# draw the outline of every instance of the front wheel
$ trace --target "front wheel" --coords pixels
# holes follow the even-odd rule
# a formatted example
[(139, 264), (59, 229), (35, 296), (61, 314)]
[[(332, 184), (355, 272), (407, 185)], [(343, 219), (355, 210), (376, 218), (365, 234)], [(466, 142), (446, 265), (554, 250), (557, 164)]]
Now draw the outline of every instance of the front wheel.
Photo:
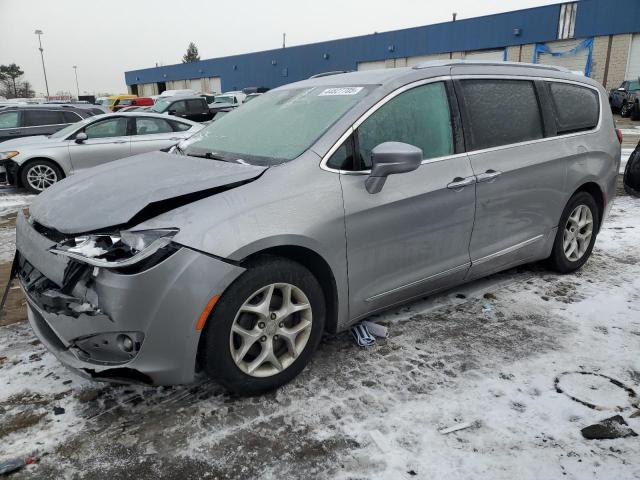
[(620, 112), (621, 117), (626, 118), (631, 116), (633, 108), (633, 104), (627, 103), (626, 103), (621, 107)]
[(35, 160), (31, 161), (24, 166), (21, 173), (21, 181), (23, 186), (33, 193), (39, 193), (61, 180), (63, 176), (61, 169), (52, 161), (41, 159), (43, 160)]
[(594, 197), (586, 192), (578, 192), (569, 201), (562, 214), (549, 262), (552, 268), (562, 273), (569, 273), (577, 270), (583, 266), (590, 256), (596, 239), (600, 218), (600, 213)]
[(325, 325), (325, 309), (323, 292), (316, 278), (303, 266), (287, 259), (265, 256), (250, 265), (246, 272), (227, 289), (216, 305), (206, 325), (201, 344), (201, 355), (206, 372), (230, 391), (243, 395), (254, 395), (278, 388), (299, 374), (310, 360), (319, 343)]

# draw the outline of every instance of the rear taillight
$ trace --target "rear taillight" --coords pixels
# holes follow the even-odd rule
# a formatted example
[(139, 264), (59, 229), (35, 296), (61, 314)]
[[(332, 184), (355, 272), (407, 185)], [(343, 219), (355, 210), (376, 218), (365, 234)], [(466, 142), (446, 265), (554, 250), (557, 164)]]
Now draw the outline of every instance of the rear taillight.
[(616, 129), (616, 134), (618, 139), (620, 143), (621, 145), (623, 141), (623, 135), (621, 130), (620, 129)]

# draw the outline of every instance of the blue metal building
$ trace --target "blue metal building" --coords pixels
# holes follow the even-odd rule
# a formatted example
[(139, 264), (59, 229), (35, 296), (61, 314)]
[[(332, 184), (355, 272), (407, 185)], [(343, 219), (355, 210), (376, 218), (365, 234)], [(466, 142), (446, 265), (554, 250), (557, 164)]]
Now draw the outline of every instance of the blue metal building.
[(437, 24), (316, 43), (179, 64), (129, 71), (124, 74), (129, 90), (140, 95), (152, 95), (171, 88), (192, 88), (196, 90), (220, 92), (254, 86), (274, 87), (302, 79), (321, 72), (402, 66), (433, 58), (489, 58), (529, 62), (566, 63), (571, 69), (578, 69), (606, 84), (615, 84), (626, 77), (640, 74), (640, 0), (582, 0)]

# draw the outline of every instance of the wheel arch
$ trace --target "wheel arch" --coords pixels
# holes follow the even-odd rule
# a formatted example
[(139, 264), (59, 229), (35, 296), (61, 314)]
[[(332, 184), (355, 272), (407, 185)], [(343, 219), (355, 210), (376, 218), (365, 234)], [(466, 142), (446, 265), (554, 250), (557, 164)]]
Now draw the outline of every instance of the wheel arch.
[(61, 164), (53, 158), (41, 156), (35, 156), (26, 160), (19, 165), (16, 174), (16, 182), (17, 186), (24, 187), (22, 183), (22, 174), (25, 168), (29, 165), (35, 162), (40, 160), (44, 160), (55, 164), (60, 171), (61, 175), (61, 179), (66, 178), (65, 171)]
[(574, 191), (571, 197), (580, 192), (585, 192), (590, 194), (594, 199), (598, 208), (599, 212), (598, 230), (602, 223), (605, 209), (606, 205), (606, 200), (604, 192), (602, 188), (595, 182), (590, 181), (583, 184)]
[(245, 265), (253, 260), (257, 257), (265, 255), (271, 255), (292, 260), (302, 265), (310, 271), (316, 278), (319, 282), (325, 296), (326, 318), (325, 331), (332, 333), (337, 332), (338, 326), (338, 293), (336, 281), (334, 274), (328, 262), (318, 253), (310, 248), (297, 245), (280, 245), (263, 249), (250, 254), (240, 261), (240, 266)]

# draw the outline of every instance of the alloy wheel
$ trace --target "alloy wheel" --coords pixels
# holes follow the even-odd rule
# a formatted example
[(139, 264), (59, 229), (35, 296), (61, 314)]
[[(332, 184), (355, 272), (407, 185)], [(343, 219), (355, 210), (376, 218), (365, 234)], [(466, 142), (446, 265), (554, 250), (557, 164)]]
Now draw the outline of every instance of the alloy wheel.
[(37, 164), (31, 167), (30, 167), (27, 173), (27, 181), (32, 188), (36, 190), (41, 191), (51, 186), (59, 180), (54, 169), (47, 165)]
[(593, 215), (590, 208), (585, 205), (578, 205), (567, 219), (563, 234), (563, 247), (566, 258), (570, 261), (575, 262), (581, 259), (585, 254), (589, 247), (593, 233)]
[(252, 294), (242, 305), (238, 311), (231, 328), (229, 344), (232, 357), (236, 365), (246, 374), (256, 377), (268, 377), (280, 373), (292, 364), (302, 353), (310, 337), (312, 326), (312, 308), (307, 296), (299, 287), (286, 283), (275, 283), (264, 287)]

